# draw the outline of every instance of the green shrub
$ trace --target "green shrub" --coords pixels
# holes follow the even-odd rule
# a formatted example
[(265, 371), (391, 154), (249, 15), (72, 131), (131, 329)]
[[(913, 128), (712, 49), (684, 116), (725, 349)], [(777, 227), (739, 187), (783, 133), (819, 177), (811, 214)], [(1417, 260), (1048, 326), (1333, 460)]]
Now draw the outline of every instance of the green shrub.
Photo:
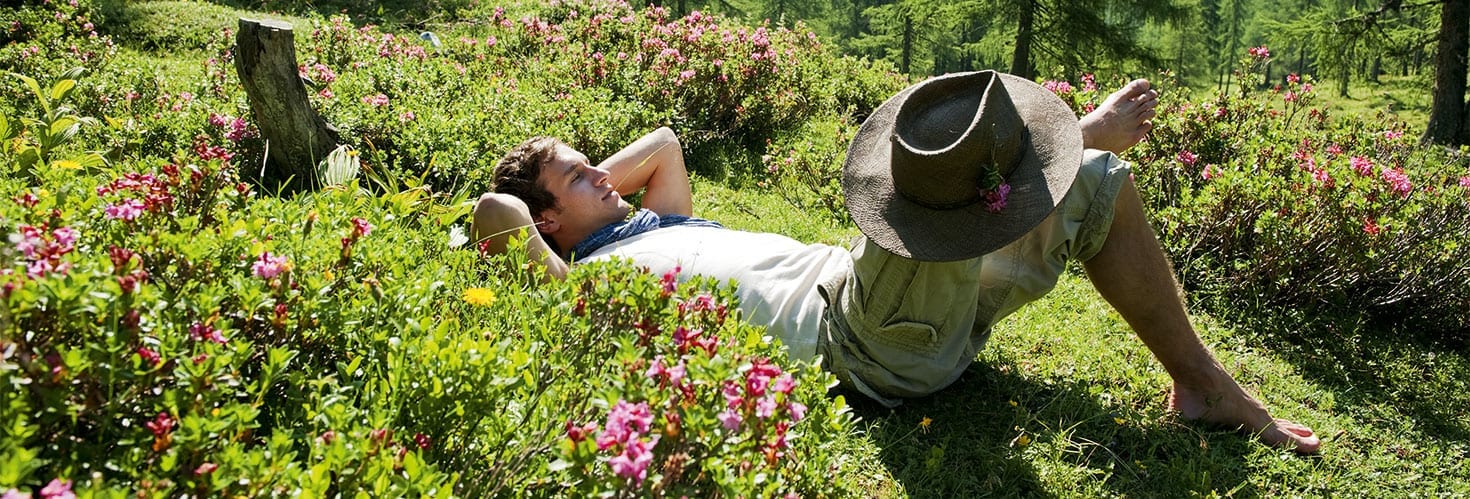
[[(440, 46), (417, 37), (382, 32), (372, 27), (354, 27), (341, 15), (312, 27), (310, 37), (299, 41), (305, 73), (317, 83), (313, 98), (328, 119), (369, 154), (369, 161), (404, 175), (424, 178), (439, 189), (484, 190), (495, 160), (506, 150), (532, 135), (556, 135), (594, 158), (605, 157), (658, 125), (673, 126), (693, 158), (726, 147), (763, 148), (763, 138), (799, 128), (806, 122), (833, 109), (871, 110), (899, 82), (891, 73), (848, 61), (829, 59), (808, 31), (730, 25), (721, 19), (700, 14), (672, 20), (659, 8), (639, 11), (613, 2), (566, 2), (548, 6), (526, 6), (517, 11), (488, 7), (474, 12), (476, 23), (462, 31), (436, 33)], [(694, 169), (753, 171), (761, 165), (702, 165), (695, 161)]]
[[(785, 361), (781, 348), (735, 316), (730, 289), (708, 282), (683, 284), (673, 293), (656, 277), (623, 263), (580, 266), (566, 282), (544, 282), (515, 257), (492, 260), (444, 245), (447, 227), (465, 214), (468, 194), (436, 195), (413, 179), (420, 171), (369, 174), (379, 194), (353, 183), (290, 199), (265, 196), (240, 178), (259, 158), (259, 142), (228, 69), (226, 32), (211, 38), (203, 71), (152, 77), (136, 60), (82, 73), (38, 73), (34, 88), (22, 78), (8, 78), (3, 91), (30, 97), (5, 110), (0, 151), (0, 227), (10, 237), (0, 256), (0, 394), (0, 492), (163, 495), (482, 495), (516, 493), (559, 495), (593, 491), (841, 495), (844, 482), (830, 477), (855, 467), (832, 447), (855, 431), (842, 401), (825, 398), (831, 375)], [(424, 168), (452, 165), (436, 147), (486, 134), (459, 114), (440, 115), (425, 96), (421, 107), (387, 110), (355, 98), (344, 110), (418, 134), (360, 148), (371, 159), (424, 154)], [(654, 444), (641, 481), (629, 482), (609, 463), (627, 448), (570, 447), (569, 422), (604, 427), (619, 401), (657, 409), (657, 425), (638, 437)], [(578, 128), (590, 141), (612, 143), (653, 113), (630, 101), (611, 100), (606, 89), (590, 87), (574, 91), (560, 107), (540, 106), (523, 93), (483, 94), (539, 113), (580, 112), (594, 125)], [(774, 368), (790, 375), (770, 397), (779, 406), (767, 420), (760, 395), (739, 408), (748, 424), (734, 432), (716, 417), (729, 408), (721, 391), (728, 382), (771, 374)], [(688, 368), (675, 396), (643, 375), (654, 360)], [(427, 90), (405, 74), (370, 87), (399, 96)], [(673, 333), (694, 330), (715, 356), (684, 350)], [(416, 108), (431, 125), (424, 130), (398, 120)], [(27, 67), (54, 67), (74, 60), (64, 58)], [(592, 116), (609, 100), (622, 105)], [(49, 7), (31, 6), (41, 20)]]
[[(1149, 138), (1127, 155), (1135, 160), (1134, 174), (1161, 237), (1185, 285), (1203, 293), (1217, 312), (1226, 315), (1268, 307), (1291, 307), (1328, 314), (1357, 313), (1396, 324), (1406, 323), (1461, 340), (1470, 316), (1470, 232), (1470, 162), (1465, 151), (1416, 144), (1403, 123), (1387, 117), (1330, 116), (1312, 103), (1317, 93), (1310, 82), (1292, 75), (1286, 86), (1219, 97), (1200, 103), (1184, 102), (1166, 93)], [(1073, 88), (1062, 95), (1077, 108), (1100, 101), (1099, 92)], [(1243, 71), (1259, 70), (1260, 60), (1248, 60)]]

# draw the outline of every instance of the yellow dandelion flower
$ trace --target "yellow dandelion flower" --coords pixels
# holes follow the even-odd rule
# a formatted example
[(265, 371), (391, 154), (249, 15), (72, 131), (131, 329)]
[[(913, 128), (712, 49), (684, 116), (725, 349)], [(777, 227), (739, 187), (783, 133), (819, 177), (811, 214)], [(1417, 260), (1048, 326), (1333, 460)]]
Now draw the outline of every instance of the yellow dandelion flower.
[(495, 295), (492, 290), (485, 288), (469, 288), (464, 290), (462, 298), (465, 302), (473, 305), (487, 307), (491, 305), (495, 300)]
[(1016, 447), (1024, 447), (1030, 444), (1032, 440), (1027, 434), (1023, 433), (1015, 437), (1011, 442), (1011, 446)]
[(1118, 425), (1122, 425), (1126, 422), (1123, 418), (1119, 417), (1114, 417), (1114, 422)]
[(927, 434), (931, 425), (934, 420), (926, 416), (921, 419), (919, 426), (923, 433)]

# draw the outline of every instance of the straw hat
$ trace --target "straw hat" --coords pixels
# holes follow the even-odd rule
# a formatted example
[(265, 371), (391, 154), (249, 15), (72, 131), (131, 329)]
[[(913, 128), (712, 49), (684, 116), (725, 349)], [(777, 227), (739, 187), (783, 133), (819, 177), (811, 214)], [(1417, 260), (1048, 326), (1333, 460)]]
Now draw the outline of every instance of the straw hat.
[(1076, 115), (1056, 96), (1030, 80), (991, 71), (936, 76), (905, 89), (882, 104), (863, 124), (849, 147), (842, 180), (847, 209), (862, 232), (880, 247), (901, 256), (923, 261), (951, 261), (977, 257), (1003, 247), (1035, 227), (1053, 211), (1073, 182), (1082, 158), (1082, 138)]

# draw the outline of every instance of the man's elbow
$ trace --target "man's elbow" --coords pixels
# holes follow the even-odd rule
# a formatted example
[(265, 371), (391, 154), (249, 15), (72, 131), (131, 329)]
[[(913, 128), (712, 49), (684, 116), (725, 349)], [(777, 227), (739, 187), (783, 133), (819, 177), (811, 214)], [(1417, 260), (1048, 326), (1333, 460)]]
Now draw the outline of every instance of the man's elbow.
[(672, 129), (666, 126), (664, 126), (655, 130), (653, 133), (656, 139), (661, 143), (666, 143), (676, 147), (680, 146), (680, 140)]

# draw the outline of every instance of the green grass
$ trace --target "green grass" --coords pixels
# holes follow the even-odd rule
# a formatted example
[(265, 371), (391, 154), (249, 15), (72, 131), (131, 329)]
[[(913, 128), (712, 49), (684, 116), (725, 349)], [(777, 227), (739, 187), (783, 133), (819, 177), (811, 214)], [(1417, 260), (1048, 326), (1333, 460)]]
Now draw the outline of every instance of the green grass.
[(1427, 124), (1431, 106), (1431, 94), (1428, 89), (1433, 88), (1432, 73), (1418, 76), (1381, 76), (1379, 83), (1355, 82), (1349, 89), (1347, 98), (1337, 96), (1337, 86), (1335, 82), (1326, 82), (1318, 87), (1319, 98), (1333, 115), (1375, 116), (1381, 112), (1387, 117), (1395, 118), (1409, 124), (1411, 129), (1417, 133), (1423, 131)]
[[(1338, 96), (1338, 83), (1334, 80), (1314, 81), (1314, 98), (1313, 107), (1321, 107), (1327, 110), (1329, 116), (1365, 116), (1406, 122), (1413, 133), (1421, 133), (1426, 127), (1431, 107), (1432, 73), (1412, 76), (1382, 75), (1377, 82), (1353, 81), (1346, 97)], [(1214, 85), (1181, 90), (1187, 92), (1190, 101), (1202, 101), (1214, 97), (1218, 91)], [(1238, 84), (1232, 84), (1231, 92), (1239, 92)]]
[[(1392, 331), (1343, 330), (1326, 321), (1306, 326), (1286, 317), (1260, 317), (1258, 326), (1228, 326), (1198, 314), (1194, 321), (1223, 364), (1277, 415), (1311, 425), (1325, 441), (1321, 456), (1302, 457), (1266, 447), (1237, 432), (1179, 421), (1164, 410), (1170, 382), (1160, 366), (1082, 276), (1068, 274), (1052, 294), (998, 325), (990, 345), (955, 386), (890, 412), (870, 403), (857, 406), (882, 462), (907, 493), (916, 497), (959, 497), (979, 495), (1142, 496), (1179, 497), (1195, 495), (1355, 495), (1379, 497), (1470, 493), (1470, 469), (1466, 465), (1467, 400), (1464, 380), (1470, 378), (1464, 353), (1396, 341)], [(926, 432), (919, 424), (925, 417), (933, 420)]]

